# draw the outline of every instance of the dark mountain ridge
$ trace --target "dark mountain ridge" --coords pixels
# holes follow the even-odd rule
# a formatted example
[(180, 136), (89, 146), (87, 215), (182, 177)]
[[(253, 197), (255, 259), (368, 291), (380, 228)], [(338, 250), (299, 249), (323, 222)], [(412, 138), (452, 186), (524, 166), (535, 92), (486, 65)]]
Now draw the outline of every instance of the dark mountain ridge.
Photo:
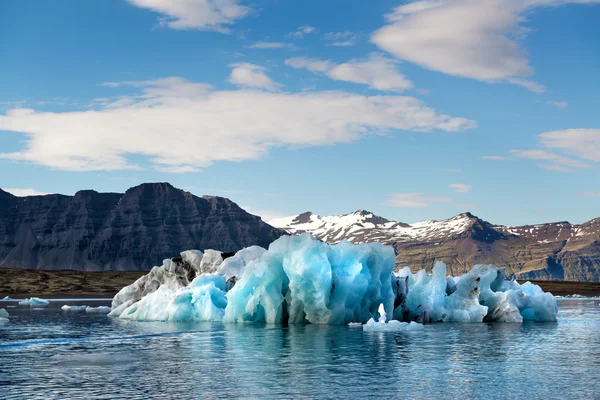
[(78, 191), (74, 196), (56, 195), (17, 197), (0, 189), (0, 268), (64, 269), (85, 270), (147, 270), (184, 250), (193, 249), (204, 250), (210, 248), (228, 252), (252, 245), (268, 246), (272, 241), (282, 235), (281, 231), (263, 222), (260, 217), (249, 214), (229, 199), (216, 196), (197, 197), (188, 192), (178, 189), (167, 183), (148, 183), (131, 188), (124, 193), (101, 193), (91, 190)]

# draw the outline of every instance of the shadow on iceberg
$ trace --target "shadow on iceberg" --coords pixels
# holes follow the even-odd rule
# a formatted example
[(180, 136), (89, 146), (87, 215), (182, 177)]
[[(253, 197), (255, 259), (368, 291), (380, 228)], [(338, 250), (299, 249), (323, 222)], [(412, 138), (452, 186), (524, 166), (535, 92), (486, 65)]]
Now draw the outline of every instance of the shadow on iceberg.
[(363, 323), (376, 318), (382, 323), (387, 313), (392, 321), (428, 323), (433, 322), (520, 322), (524, 320), (555, 321), (558, 310), (554, 297), (529, 282), (522, 285), (505, 279), (504, 269), (489, 265), (476, 265), (470, 272), (459, 277), (447, 277), (445, 264), (437, 262), (430, 275), (423, 270), (413, 274), (407, 267), (394, 274), (395, 256), (393, 248), (379, 243), (353, 244), (347, 242), (331, 245), (322, 242), (307, 234), (280, 237), (266, 250), (257, 246), (248, 247), (231, 256), (212, 250), (203, 253), (195, 250), (183, 252), (180, 257), (164, 261), (162, 267), (154, 267), (149, 273), (123, 289), (113, 298), (111, 316), (141, 321), (193, 321), (262, 322), (276, 324), (338, 324)]

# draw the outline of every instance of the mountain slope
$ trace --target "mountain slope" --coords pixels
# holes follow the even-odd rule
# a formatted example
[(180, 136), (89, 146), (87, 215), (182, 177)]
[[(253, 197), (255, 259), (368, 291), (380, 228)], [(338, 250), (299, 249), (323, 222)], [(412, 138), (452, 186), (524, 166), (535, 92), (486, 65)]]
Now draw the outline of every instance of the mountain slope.
[(266, 247), (283, 233), (263, 222), (259, 217), (249, 214), (228, 199), (220, 197), (198, 197), (174, 187), (167, 183), (151, 183), (133, 187), (124, 194), (114, 193), (99, 193), (91, 190), (79, 191), (73, 196), (56, 195), (16, 197), (0, 189), (0, 268), (75, 269), (80, 270), (123, 270), (148, 269), (183, 250), (212, 248), (227, 252), (236, 251), (246, 246), (255, 245)]
[(283, 229), (290, 233), (309, 232), (320, 239), (332, 243), (347, 240), (356, 243), (378, 241), (394, 246), (397, 252), (396, 267), (410, 266), (412, 270), (431, 269), (436, 260), (446, 262), (450, 274), (462, 274), (478, 263), (488, 263), (506, 267), (508, 273), (524, 279), (560, 279), (578, 281), (600, 281), (600, 218), (578, 225), (561, 222), (529, 226), (509, 227), (491, 224), (469, 213), (464, 213), (442, 221), (424, 221), (414, 224), (406, 224), (385, 219), (367, 211), (361, 210), (354, 213), (337, 216), (319, 216), (310, 212), (294, 217), (282, 218), (269, 221), (272, 225)]

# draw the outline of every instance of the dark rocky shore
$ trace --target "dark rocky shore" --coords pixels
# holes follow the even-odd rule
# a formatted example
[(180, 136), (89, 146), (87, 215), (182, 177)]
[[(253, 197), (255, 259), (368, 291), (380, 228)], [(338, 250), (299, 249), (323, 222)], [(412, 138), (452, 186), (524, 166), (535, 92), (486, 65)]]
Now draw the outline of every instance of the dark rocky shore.
[[(18, 269), (0, 269), (0, 299), (6, 296), (15, 297), (29, 297), (33, 296), (46, 297), (112, 297), (123, 287), (132, 283), (149, 271), (121, 271), (89, 272), (66, 270), (51, 271)], [(600, 283), (594, 282), (546, 281), (531, 281), (540, 286), (544, 291), (548, 291), (558, 296), (563, 296), (577, 294), (585, 296), (600, 296)]]

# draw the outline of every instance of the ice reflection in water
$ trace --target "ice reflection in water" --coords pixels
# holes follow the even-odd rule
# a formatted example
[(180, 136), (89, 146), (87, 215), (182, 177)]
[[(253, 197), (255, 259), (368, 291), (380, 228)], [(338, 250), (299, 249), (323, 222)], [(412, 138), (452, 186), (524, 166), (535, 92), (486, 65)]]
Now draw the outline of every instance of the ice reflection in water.
[(489, 324), (433, 324), (416, 333), (369, 333), (341, 326), (292, 326), (286, 327), (246, 324), (232, 325), (217, 323), (184, 324), (142, 323), (112, 319), (101, 315), (61, 312), (60, 306), (65, 303), (50, 304), (45, 311), (33, 311), (26, 307), (12, 308), (10, 323), (0, 326), (0, 399), (128, 398), (349, 398), (364, 397), (429, 399), (434, 398), (597, 398), (600, 388), (597, 377), (600, 360), (600, 300), (581, 300), (560, 301), (559, 323)]

